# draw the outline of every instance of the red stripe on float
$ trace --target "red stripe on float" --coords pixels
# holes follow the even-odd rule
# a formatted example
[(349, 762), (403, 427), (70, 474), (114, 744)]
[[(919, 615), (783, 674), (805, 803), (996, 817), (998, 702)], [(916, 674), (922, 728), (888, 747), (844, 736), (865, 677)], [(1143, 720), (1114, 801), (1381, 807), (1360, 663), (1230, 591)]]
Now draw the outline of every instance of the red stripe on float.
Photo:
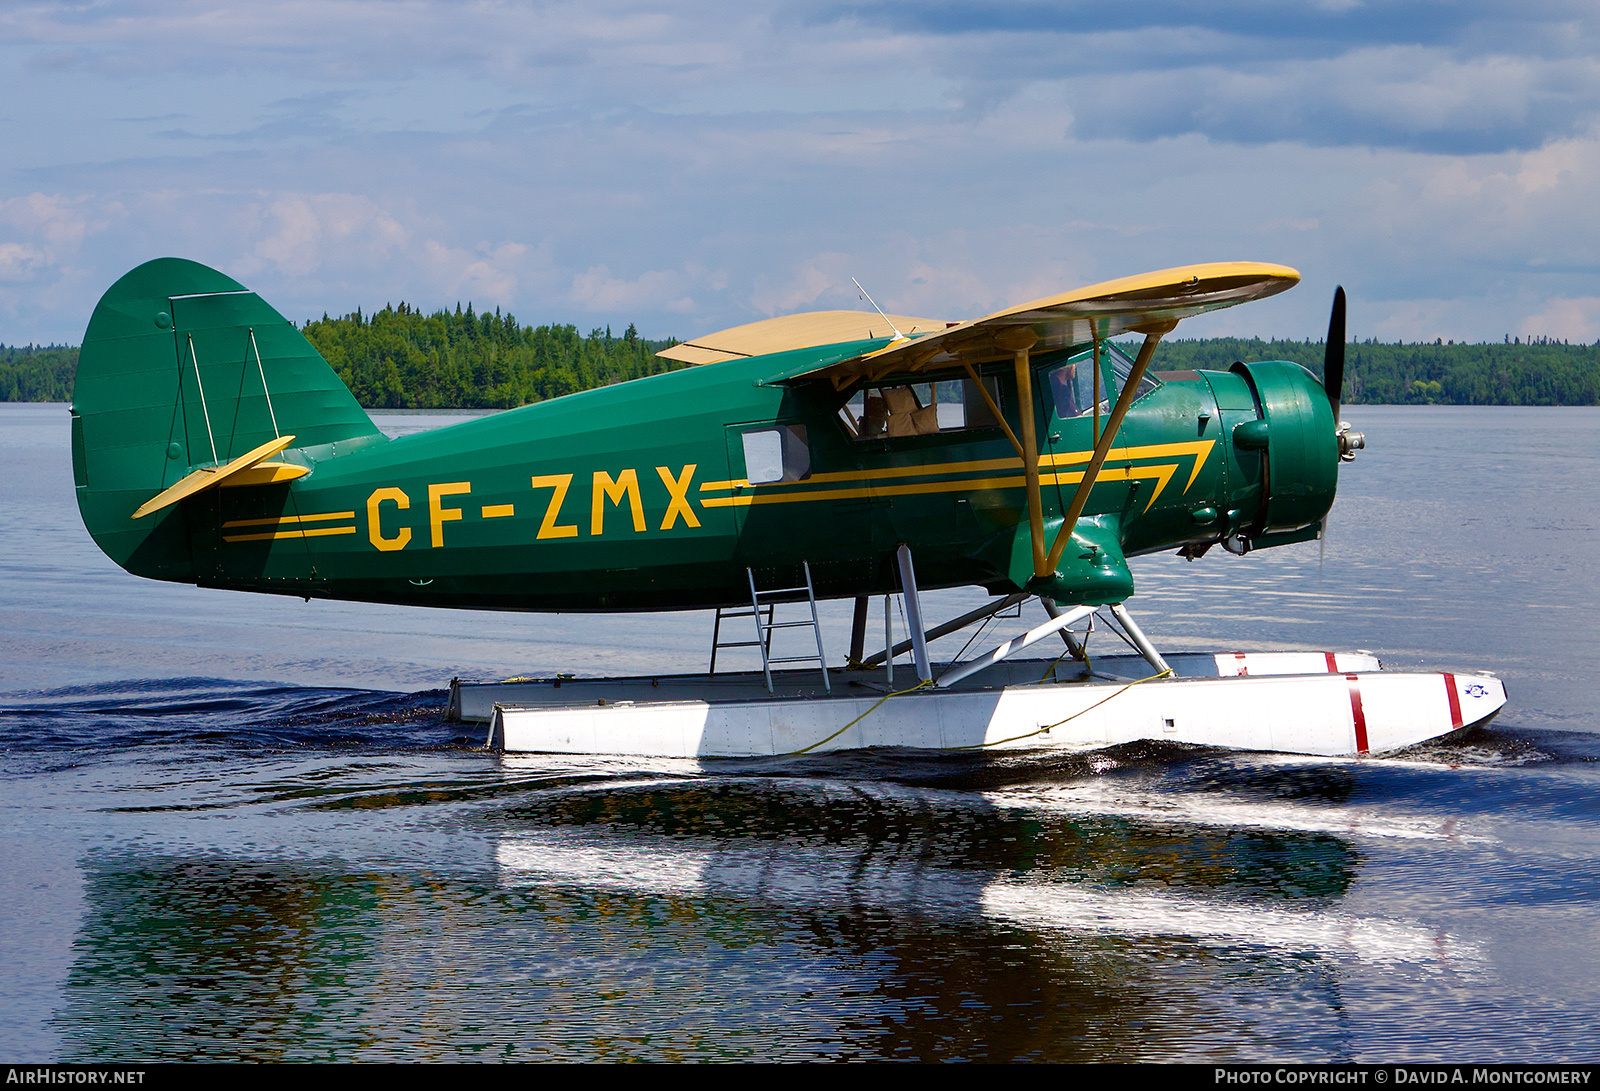
[(1325, 652), (1326, 667), (1328, 673), (1338, 673), (1335, 653), (1329, 652)]
[(1460, 702), (1454, 675), (1450, 673), (1444, 673), (1443, 677), (1445, 681), (1452, 725), (1455, 729), (1463, 726), (1463, 719)]
[(1237, 676), (1241, 677), (1248, 676), (1247, 656), (1246, 653), (1235, 653), (1236, 664), (1237, 668)]
[(1357, 752), (1364, 755), (1369, 753), (1369, 748), (1366, 719), (1364, 714), (1360, 692), (1358, 674), (1346, 674), (1351, 705)]

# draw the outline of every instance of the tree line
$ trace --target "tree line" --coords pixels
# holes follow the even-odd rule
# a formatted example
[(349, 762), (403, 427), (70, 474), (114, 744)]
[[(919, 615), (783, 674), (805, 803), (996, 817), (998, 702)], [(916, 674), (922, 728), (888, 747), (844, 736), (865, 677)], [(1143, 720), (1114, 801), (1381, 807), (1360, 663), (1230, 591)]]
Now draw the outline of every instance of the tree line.
[[(643, 339), (632, 324), (618, 337), (609, 327), (582, 334), (572, 325), (521, 326), (511, 314), (475, 313), (471, 305), (424, 314), (404, 303), (369, 314), (360, 312), (308, 322), (301, 330), (366, 408), (508, 408), (686, 366), (654, 355), (676, 341)], [(1600, 345), (1574, 345), (1550, 338), (1508, 339), (1504, 344), (1352, 342), (1346, 346), (1345, 402), (1375, 404), (1600, 405)], [(1157, 370), (1225, 369), (1235, 361), (1295, 360), (1321, 376), (1324, 342), (1215, 338), (1162, 342), (1153, 365)], [(0, 401), (69, 401), (79, 352), (75, 346), (0, 346)]]
[[(1600, 405), (1600, 345), (1570, 344), (1553, 338), (1516, 339), (1501, 343), (1381, 343), (1374, 340), (1347, 343), (1343, 402), (1373, 404), (1542, 405)], [(1296, 360), (1322, 378), (1326, 345), (1322, 342), (1227, 338), (1163, 341), (1151, 366), (1163, 370), (1191, 369), (1224, 370), (1235, 361)]]
[(65, 402), (70, 400), (78, 359), (79, 348), (59, 345), (41, 346), (30, 345), (8, 347), (0, 343), (0, 402), (16, 402), (35, 401)]
[(338, 318), (326, 317), (307, 323), (302, 332), (337, 372), (362, 405), (371, 408), (510, 408), (686, 366), (654, 355), (676, 341), (641, 339), (632, 323), (619, 337), (608, 327), (583, 335), (572, 325), (521, 326), (510, 314), (475, 314), (472, 305), (425, 315), (404, 303), (364, 316), (360, 310)]

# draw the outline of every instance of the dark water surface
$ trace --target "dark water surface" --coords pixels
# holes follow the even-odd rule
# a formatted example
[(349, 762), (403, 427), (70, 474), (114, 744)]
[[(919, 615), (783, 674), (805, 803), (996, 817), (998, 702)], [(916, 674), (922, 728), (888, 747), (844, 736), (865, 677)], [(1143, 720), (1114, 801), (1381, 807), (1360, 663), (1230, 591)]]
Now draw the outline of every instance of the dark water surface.
[[(711, 633), (705, 615), (591, 618), (437, 612), (248, 596), (143, 582), (118, 570), (89, 543), (72, 504), (66, 407), (0, 404), (0, 852), (1, 1055), (13, 1060), (337, 1059), (1130, 1059), (1594, 1061), (1600, 1033), (1600, 703), (1591, 667), (1600, 651), (1600, 411), (1350, 407), (1371, 448), (1345, 474), (1324, 561), (1316, 543), (1249, 556), (1138, 560), (1136, 612), (1164, 648), (1371, 648), (1391, 666), (1495, 670), (1507, 679), (1511, 705), (1489, 729), (1384, 760), (1334, 761), (1150, 745), (1074, 757), (864, 754), (755, 763), (493, 756), (478, 749), (482, 731), (444, 722), (440, 687), (453, 675), (698, 669)], [(441, 418), (391, 415), (390, 432), (438, 424)], [(831, 635), (842, 649), (846, 616), (833, 610)], [(940, 617), (974, 600), (943, 594)]]

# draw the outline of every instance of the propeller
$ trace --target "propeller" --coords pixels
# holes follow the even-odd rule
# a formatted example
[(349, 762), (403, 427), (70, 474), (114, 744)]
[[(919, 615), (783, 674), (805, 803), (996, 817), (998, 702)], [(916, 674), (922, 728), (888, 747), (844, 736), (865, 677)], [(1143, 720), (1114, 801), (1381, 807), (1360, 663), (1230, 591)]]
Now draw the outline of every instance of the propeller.
[(1352, 431), (1349, 424), (1340, 420), (1342, 388), (1344, 380), (1346, 340), (1346, 294), (1342, 286), (1337, 286), (1334, 295), (1325, 350), (1324, 384), (1336, 426), (1339, 456), (1342, 462), (1354, 461), (1356, 450), (1365, 449), (1364, 434)]
[[(1340, 420), (1341, 400), (1344, 378), (1346, 346), (1346, 294), (1342, 286), (1337, 286), (1334, 295), (1325, 350), (1324, 377), (1323, 381), (1336, 427), (1336, 438), (1339, 457), (1342, 462), (1354, 461), (1355, 451), (1365, 448), (1365, 435), (1353, 431), (1348, 423)], [(1325, 515), (1319, 530), (1319, 575), (1325, 561), (1329, 517)]]
[(1346, 315), (1346, 294), (1342, 286), (1337, 286), (1334, 295), (1325, 350), (1324, 383), (1335, 421), (1339, 420), (1340, 405), (1345, 363)]

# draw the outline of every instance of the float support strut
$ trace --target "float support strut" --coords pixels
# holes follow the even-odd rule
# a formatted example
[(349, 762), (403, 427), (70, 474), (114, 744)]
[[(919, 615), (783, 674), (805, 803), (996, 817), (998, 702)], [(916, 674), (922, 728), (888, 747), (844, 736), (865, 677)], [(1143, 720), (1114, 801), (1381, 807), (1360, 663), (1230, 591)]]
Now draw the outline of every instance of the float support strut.
[(933, 678), (927, 648), (924, 625), (911, 552), (905, 543), (901, 543), (897, 550), (897, 558), (916, 672), (920, 681), (927, 682)]
[(1139, 652), (1158, 673), (1171, 671), (1170, 667), (1127, 612), (1124, 605), (1120, 603), (1109, 607), (1110, 612), (1129, 637)]
[(854, 610), (852, 622), (851, 639), (848, 661), (852, 667), (862, 664), (865, 641), (869, 599), (864, 596), (857, 596), (854, 601)]
[[(957, 631), (976, 621), (985, 619), (1030, 597), (1026, 592), (1018, 592), (1004, 597), (930, 629), (925, 634), (925, 641), (930, 642)], [(882, 664), (886, 658), (886, 653), (875, 653), (861, 662), (863, 667), (872, 668)], [(912, 641), (906, 640), (894, 645), (892, 654), (899, 655), (912, 648)]]
[(1072, 609), (997, 647), (986, 655), (960, 665), (944, 673), (936, 684), (937, 688), (947, 688), (965, 678), (1005, 660), (1017, 652), (1093, 613), (1095, 607), (1081, 606)]
[[(1069, 629), (1063, 628), (1060, 633), (1072, 656), (1079, 661), (1086, 661), (1086, 657), (1084, 647), (1075, 637)], [(1064, 612), (1051, 598), (1041, 597), (1040, 601), (1048, 615), (1052, 618), (1059, 618)]]

